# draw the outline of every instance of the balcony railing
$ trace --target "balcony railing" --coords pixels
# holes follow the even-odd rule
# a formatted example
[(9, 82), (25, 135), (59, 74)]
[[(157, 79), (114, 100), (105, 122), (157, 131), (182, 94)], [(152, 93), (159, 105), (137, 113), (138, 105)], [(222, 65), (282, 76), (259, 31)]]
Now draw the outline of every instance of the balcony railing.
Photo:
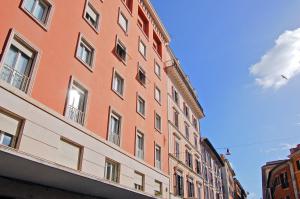
[(69, 105), (67, 108), (67, 117), (73, 121), (82, 125), (84, 124), (85, 114), (83, 111), (79, 110), (78, 109), (74, 107)]
[(137, 149), (137, 157), (141, 159), (144, 159), (144, 153), (142, 149)]
[(111, 132), (109, 135), (109, 141), (119, 146), (120, 144), (120, 136), (118, 134), (114, 133)]
[(27, 89), (30, 81), (30, 78), (14, 69), (9, 66), (5, 65), (1, 66), (0, 79), (8, 83), (22, 91), (26, 92)]

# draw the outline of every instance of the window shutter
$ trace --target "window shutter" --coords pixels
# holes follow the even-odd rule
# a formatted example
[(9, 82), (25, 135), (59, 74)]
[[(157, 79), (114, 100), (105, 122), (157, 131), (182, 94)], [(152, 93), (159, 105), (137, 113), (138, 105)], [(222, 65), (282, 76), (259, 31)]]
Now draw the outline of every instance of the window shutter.
[(33, 52), (29, 49), (20, 43), (15, 39), (12, 40), (12, 45), (14, 46), (25, 54), (29, 57), (31, 58), (33, 56)]
[(98, 17), (94, 10), (92, 9), (90, 5), (88, 5), (87, 8), (87, 12), (94, 21), (96, 22)]
[(19, 125), (19, 121), (8, 116), (4, 114), (0, 113), (0, 130), (14, 136), (17, 134), (18, 127)]

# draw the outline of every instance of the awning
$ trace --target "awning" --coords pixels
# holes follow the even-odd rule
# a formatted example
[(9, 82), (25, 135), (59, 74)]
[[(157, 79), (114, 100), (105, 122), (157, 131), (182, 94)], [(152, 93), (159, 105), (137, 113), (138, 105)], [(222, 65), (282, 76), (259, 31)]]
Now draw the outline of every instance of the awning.
[(50, 187), (86, 195), (110, 199), (118, 199), (122, 198), (127, 199), (150, 199), (154, 197), (136, 191), (132, 189), (126, 188), (116, 184), (110, 184), (109, 182), (102, 179), (97, 179), (96, 177), (87, 175), (80, 172), (57, 165), (51, 162), (48, 162), (14, 150), (0, 145), (0, 176), (6, 177), (29, 182)]

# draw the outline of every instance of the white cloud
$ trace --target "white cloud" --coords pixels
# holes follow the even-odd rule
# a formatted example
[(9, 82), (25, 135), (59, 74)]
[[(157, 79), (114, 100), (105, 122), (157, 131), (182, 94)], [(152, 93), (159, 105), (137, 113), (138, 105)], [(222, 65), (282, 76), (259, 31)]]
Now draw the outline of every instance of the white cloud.
[[(264, 88), (278, 88), (286, 84), (290, 80), (296, 76), (300, 74), (300, 28), (291, 31), (287, 31), (280, 35), (275, 42), (275, 46), (267, 52), (262, 56), (260, 61), (249, 68), (250, 72), (256, 79), (256, 83)], [(282, 78), (283, 74), (287, 79)]]
[(249, 199), (258, 199), (257, 195), (254, 193), (253, 192), (249, 193), (250, 194), (246, 197)]
[(264, 153), (268, 154), (281, 151), (288, 151), (292, 148), (294, 148), (298, 145), (296, 144), (283, 143), (279, 144), (279, 146), (267, 149), (262, 152), (266, 152)]

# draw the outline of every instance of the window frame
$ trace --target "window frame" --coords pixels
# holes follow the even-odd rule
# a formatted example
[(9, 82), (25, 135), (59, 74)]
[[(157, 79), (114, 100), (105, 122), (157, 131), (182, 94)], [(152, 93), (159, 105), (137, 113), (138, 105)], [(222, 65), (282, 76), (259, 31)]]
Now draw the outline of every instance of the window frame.
[[(158, 114), (155, 110), (154, 117), (154, 127), (157, 131), (161, 133), (162, 131), (162, 119), (160, 114)], [(156, 116), (159, 116), (160, 120), (160, 128), (157, 128), (157, 125)]]
[[(40, 58), (40, 54), (41, 50), (38, 48), (31, 42), (28, 39), (18, 32), (13, 28), (9, 30), (7, 43), (6, 44), (4, 48), (3, 55), (1, 56), (0, 67), (0, 73), (4, 65), (5, 61), (5, 60), (9, 52), (10, 48), (14, 41), (24, 46), (33, 53), (33, 57), (31, 57), (31, 69), (29, 75), (28, 74), (29, 79), (30, 79), (26, 89), (23, 91), (19, 89), (17, 89), (21, 91), (19, 92), (25, 93), (29, 95), (31, 95), (36, 76), (39, 66)], [(14, 86), (8, 83), (5, 83), (11, 87), (15, 88)], [(1, 82), (5, 82), (2, 80), (0, 80)]]
[[(138, 46), (138, 51), (141, 56), (146, 60), (147, 60), (147, 46), (145, 42), (139, 37)], [(140, 49), (141, 45), (144, 47), (144, 55), (142, 51), (141, 53), (141, 47)]]
[[(82, 169), (83, 157), (84, 151), (84, 147), (81, 145), (65, 137), (61, 136), (60, 138), (60, 142), (63, 142), (73, 146), (79, 149), (78, 159), (77, 168), (76, 170), (81, 171)], [(71, 167), (66, 166), (61, 163), (58, 163), (61, 165), (65, 167), (69, 168)], [(72, 167), (71, 169), (73, 169)]]
[[(109, 181), (115, 183), (120, 183), (120, 175), (121, 165), (120, 163), (109, 158), (106, 158), (105, 161), (104, 174), (104, 178)], [(109, 164), (113, 165), (117, 167), (116, 170), (117, 168), (117, 177), (116, 175), (117, 180), (115, 181), (113, 180), (112, 173), (112, 167), (111, 170), (110, 179), (107, 179), (107, 165)]]
[[(118, 15), (117, 22), (119, 26), (125, 34), (126, 35), (128, 35), (129, 29), (129, 22), (128, 18), (120, 8), (119, 9)], [(120, 20), (121, 15), (126, 22), (126, 26), (125, 28), (121, 25)]]
[[(136, 157), (140, 160), (144, 160), (145, 158), (145, 135), (142, 131), (137, 128), (136, 129), (135, 144), (135, 157)], [(142, 156), (143, 157), (140, 157), (138, 151), (139, 151), (138, 144), (138, 137), (142, 138), (143, 143)]]
[[(155, 159), (154, 164), (156, 169), (162, 170), (162, 150), (161, 146), (160, 146), (157, 144), (155, 144), (154, 151), (154, 155)], [(158, 162), (157, 158), (157, 154), (156, 156), (157, 148), (160, 154), (160, 159)]]
[[(154, 72), (156, 76), (160, 79), (161, 79), (161, 68), (160, 63), (159, 65), (157, 61), (154, 61)], [(156, 71), (156, 66), (158, 66), (159, 70), (159, 75)]]
[[(116, 94), (122, 99), (125, 99), (123, 98), (125, 94), (125, 80), (121, 74), (114, 68), (113, 71), (112, 79), (112, 83), (111, 87), (112, 91)], [(114, 88), (115, 78), (116, 76), (120, 77), (122, 80), (122, 93), (121, 93)]]
[[(146, 87), (147, 81), (147, 77), (146, 72), (142, 67), (140, 64), (138, 64), (137, 77), (138, 82), (143, 86)], [(143, 74), (145, 78), (145, 82), (143, 82), (140, 78), (140, 73), (142, 73)]]
[[(136, 110), (138, 114), (142, 116), (144, 119), (146, 116), (146, 101), (145, 100), (141, 95), (137, 94), (137, 106), (136, 104), (137, 109), (138, 110)], [(140, 99), (143, 103), (144, 107), (144, 113), (140, 112)]]
[(144, 192), (145, 190), (145, 174), (142, 173), (138, 171), (134, 171), (135, 176), (136, 175), (140, 175), (142, 178), (142, 182), (141, 189), (137, 189), (135, 183), (134, 184), (134, 188), (135, 190)]
[(43, 19), (44, 17), (43, 21), (41, 21), (33, 15), (33, 13), (25, 8), (25, 1), (27, 0), (22, 0), (21, 5), (20, 7), (23, 12), (27, 15), (44, 30), (47, 31), (49, 30), (52, 19), (53, 14), (55, 7), (53, 1), (54, 0), (35, 0), (34, 5), (36, 1), (40, 1), (43, 3), (41, 4), (46, 4), (47, 8), (46, 9), (46, 14), (44, 14)]
[[(158, 86), (155, 85), (154, 90), (154, 98), (159, 105), (161, 105), (162, 98), (161, 91), (158, 87)], [(159, 99), (156, 98), (156, 91), (158, 91), (159, 95)]]
[[(125, 65), (127, 64), (127, 57), (128, 59), (127, 49), (126, 45), (122, 42), (118, 36), (116, 36), (115, 50), (114, 51), (117, 58)], [(124, 50), (125, 54), (124, 60), (117, 52), (117, 47), (118, 45), (121, 46), (122, 50)]]
[[(96, 6), (93, 6), (90, 0), (86, 0), (85, 7), (83, 13), (83, 18), (94, 31), (98, 34), (99, 34), (100, 30), (101, 15), (95, 7)], [(90, 8), (97, 16), (96, 27), (86, 18), (87, 9), (89, 6)]]
[[(96, 56), (96, 49), (92, 43), (87, 39), (86, 38), (82, 33), (79, 33), (79, 35), (76, 49), (75, 56), (78, 61), (82, 64), (89, 70), (92, 72), (93, 72), (95, 68)], [(90, 64), (85, 62), (79, 55), (79, 49), (81, 45), (82, 43), (85, 47), (85, 48), (89, 49), (91, 54), (90, 61), (91, 62)]]
[[(124, 123), (122, 114), (114, 109), (110, 106), (109, 111), (108, 127), (107, 130), (108, 128), (107, 137), (107, 141), (115, 146), (121, 147), (122, 145), (122, 137), (123, 121)], [(110, 140), (111, 128), (111, 118), (113, 115), (116, 119), (117, 117), (119, 121), (119, 133), (118, 131), (119, 139), (119, 143), (117, 144), (113, 142)]]

